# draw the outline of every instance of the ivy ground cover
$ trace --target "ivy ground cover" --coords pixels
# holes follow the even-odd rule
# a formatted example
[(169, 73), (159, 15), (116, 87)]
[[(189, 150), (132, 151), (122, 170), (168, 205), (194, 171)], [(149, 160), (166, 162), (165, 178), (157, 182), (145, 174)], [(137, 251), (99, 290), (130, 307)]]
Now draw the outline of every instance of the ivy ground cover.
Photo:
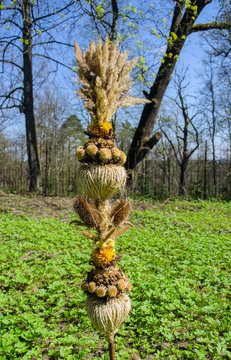
[[(176, 201), (150, 203), (144, 211), (134, 210), (131, 220), (136, 226), (117, 239), (117, 251), (124, 255), (120, 266), (133, 282), (131, 315), (115, 337), (117, 359), (231, 359), (231, 204), (227, 202), (197, 201)], [(93, 330), (84, 307), (85, 296), (79, 287), (89, 267), (88, 261), (91, 253), (92, 242), (83, 237), (81, 231), (68, 223), (76, 217), (72, 211), (64, 218), (60, 209), (60, 217), (49, 216), (37, 218), (35, 209), (31, 217), (25, 198), (21, 198), (20, 205), (23, 211), (13, 213), (0, 200), (0, 360), (74, 359), (108, 359), (106, 340)]]

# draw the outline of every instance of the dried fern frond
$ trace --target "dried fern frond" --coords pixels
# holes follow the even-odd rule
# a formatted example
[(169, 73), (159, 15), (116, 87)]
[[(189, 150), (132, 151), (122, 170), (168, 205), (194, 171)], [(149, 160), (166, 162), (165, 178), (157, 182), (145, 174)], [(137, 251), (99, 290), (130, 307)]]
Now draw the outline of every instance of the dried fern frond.
[(118, 42), (110, 43), (107, 37), (103, 45), (100, 37), (96, 45), (94, 40), (91, 42), (87, 51), (82, 52), (78, 44), (75, 41), (75, 53), (78, 66), (78, 70), (81, 86), (80, 90), (77, 92), (84, 102), (85, 106), (89, 113), (92, 121), (90, 129), (93, 131), (98, 128), (103, 128), (103, 124), (110, 121), (117, 108), (130, 106), (134, 104), (150, 102), (149, 100), (130, 97), (127, 96), (131, 89), (132, 83), (130, 75), (137, 59), (137, 57), (130, 61), (127, 60), (128, 50), (121, 54), (118, 46)]

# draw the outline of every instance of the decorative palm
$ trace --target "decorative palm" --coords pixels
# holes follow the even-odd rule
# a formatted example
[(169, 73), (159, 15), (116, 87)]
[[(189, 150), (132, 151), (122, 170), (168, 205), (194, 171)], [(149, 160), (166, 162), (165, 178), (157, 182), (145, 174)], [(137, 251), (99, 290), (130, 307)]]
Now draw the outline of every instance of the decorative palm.
[(76, 221), (77, 224), (96, 229), (96, 235), (84, 230), (83, 235), (93, 240), (95, 244), (91, 258), (94, 265), (82, 284), (82, 289), (87, 293), (86, 308), (89, 316), (95, 328), (104, 334), (109, 342), (110, 359), (115, 359), (114, 348), (114, 335), (127, 316), (131, 308), (130, 300), (128, 293), (132, 287), (127, 276), (122, 271), (117, 263), (120, 259), (115, 250), (115, 239), (132, 226), (127, 220), (130, 210), (130, 204), (127, 199), (121, 198), (111, 205), (109, 198), (124, 187), (126, 180), (126, 172), (123, 165), (126, 160), (126, 155), (118, 149), (114, 140), (115, 136), (110, 120), (117, 108), (147, 102), (147, 100), (126, 96), (130, 91), (132, 83), (130, 75), (137, 58), (127, 61), (128, 51), (121, 54), (118, 46), (118, 42), (112, 43), (106, 38), (105, 43), (99, 37), (98, 44), (93, 40), (89, 46), (88, 50), (82, 53), (80, 47), (75, 42), (75, 51), (81, 87), (77, 92), (82, 99), (91, 117), (91, 123), (86, 131), (89, 138), (84, 145), (77, 148), (77, 157), (81, 163), (78, 178), (78, 187), (80, 195), (75, 198), (74, 209), (79, 216), (81, 221)]

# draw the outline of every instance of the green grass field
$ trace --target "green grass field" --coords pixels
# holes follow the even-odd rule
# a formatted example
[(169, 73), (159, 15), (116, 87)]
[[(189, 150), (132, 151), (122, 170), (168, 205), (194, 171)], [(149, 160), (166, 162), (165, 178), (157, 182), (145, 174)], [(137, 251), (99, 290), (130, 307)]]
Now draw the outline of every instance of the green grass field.
[[(115, 337), (117, 360), (130, 359), (136, 354), (143, 360), (162, 359), (231, 359), (231, 203), (206, 201), (167, 201), (155, 203), (144, 211), (134, 210), (130, 220), (137, 225), (118, 238), (116, 250), (123, 255), (121, 266), (133, 283), (133, 289), (131, 293), (132, 309), (130, 316)], [(0, 332), (0, 359), (46, 360), (53, 359), (109, 359), (107, 352), (107, 344), (102, 336), (95, 332), (88, 318), (84, 307), (85, 295), (80, 289), (80, 284), (90, 266), (88, 262), (92, 247), (91, 241), (84, 238), (78, 230), (68, 222), (76, 217), (71, 210), (63, 217), (61, 208), (58, 216), (49, 215), (36, 217), (36, 205), (32, 216), (26, 198), (17, 198), (22, 211), (11, 211), (11, 207), (7, 207), (8, 200), (6, 196), (0, 201)]]

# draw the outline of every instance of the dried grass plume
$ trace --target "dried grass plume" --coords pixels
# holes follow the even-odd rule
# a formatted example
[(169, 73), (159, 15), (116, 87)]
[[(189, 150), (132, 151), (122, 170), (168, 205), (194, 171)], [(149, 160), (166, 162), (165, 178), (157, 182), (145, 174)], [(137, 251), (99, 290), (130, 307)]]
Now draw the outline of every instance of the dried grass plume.
[(118, 41), (111, 43), (107, 37), (104, 44), (102, 44), (101, 36), (96, 45), (94, 40), (93, 40), (86, 51), (82, 52), (78, 44), (75, 41), (75, 53), (78, 66), (78, 73), (82, 87), (77, 92), (84, 102), (86, 108), (91, 116), (92, 124), (92, 128), (97, 127), (102, 127), (106, 129), (106, 125), (118, 107), (126, 107), (134, 104), (150, 102), (148, 100), (127, 96), (130, 91), (132, 84), (130, 74), (137, 60), (137, 57), (130, 61), (127, 60), (128, 50), (121, 54), (118, 45)]

